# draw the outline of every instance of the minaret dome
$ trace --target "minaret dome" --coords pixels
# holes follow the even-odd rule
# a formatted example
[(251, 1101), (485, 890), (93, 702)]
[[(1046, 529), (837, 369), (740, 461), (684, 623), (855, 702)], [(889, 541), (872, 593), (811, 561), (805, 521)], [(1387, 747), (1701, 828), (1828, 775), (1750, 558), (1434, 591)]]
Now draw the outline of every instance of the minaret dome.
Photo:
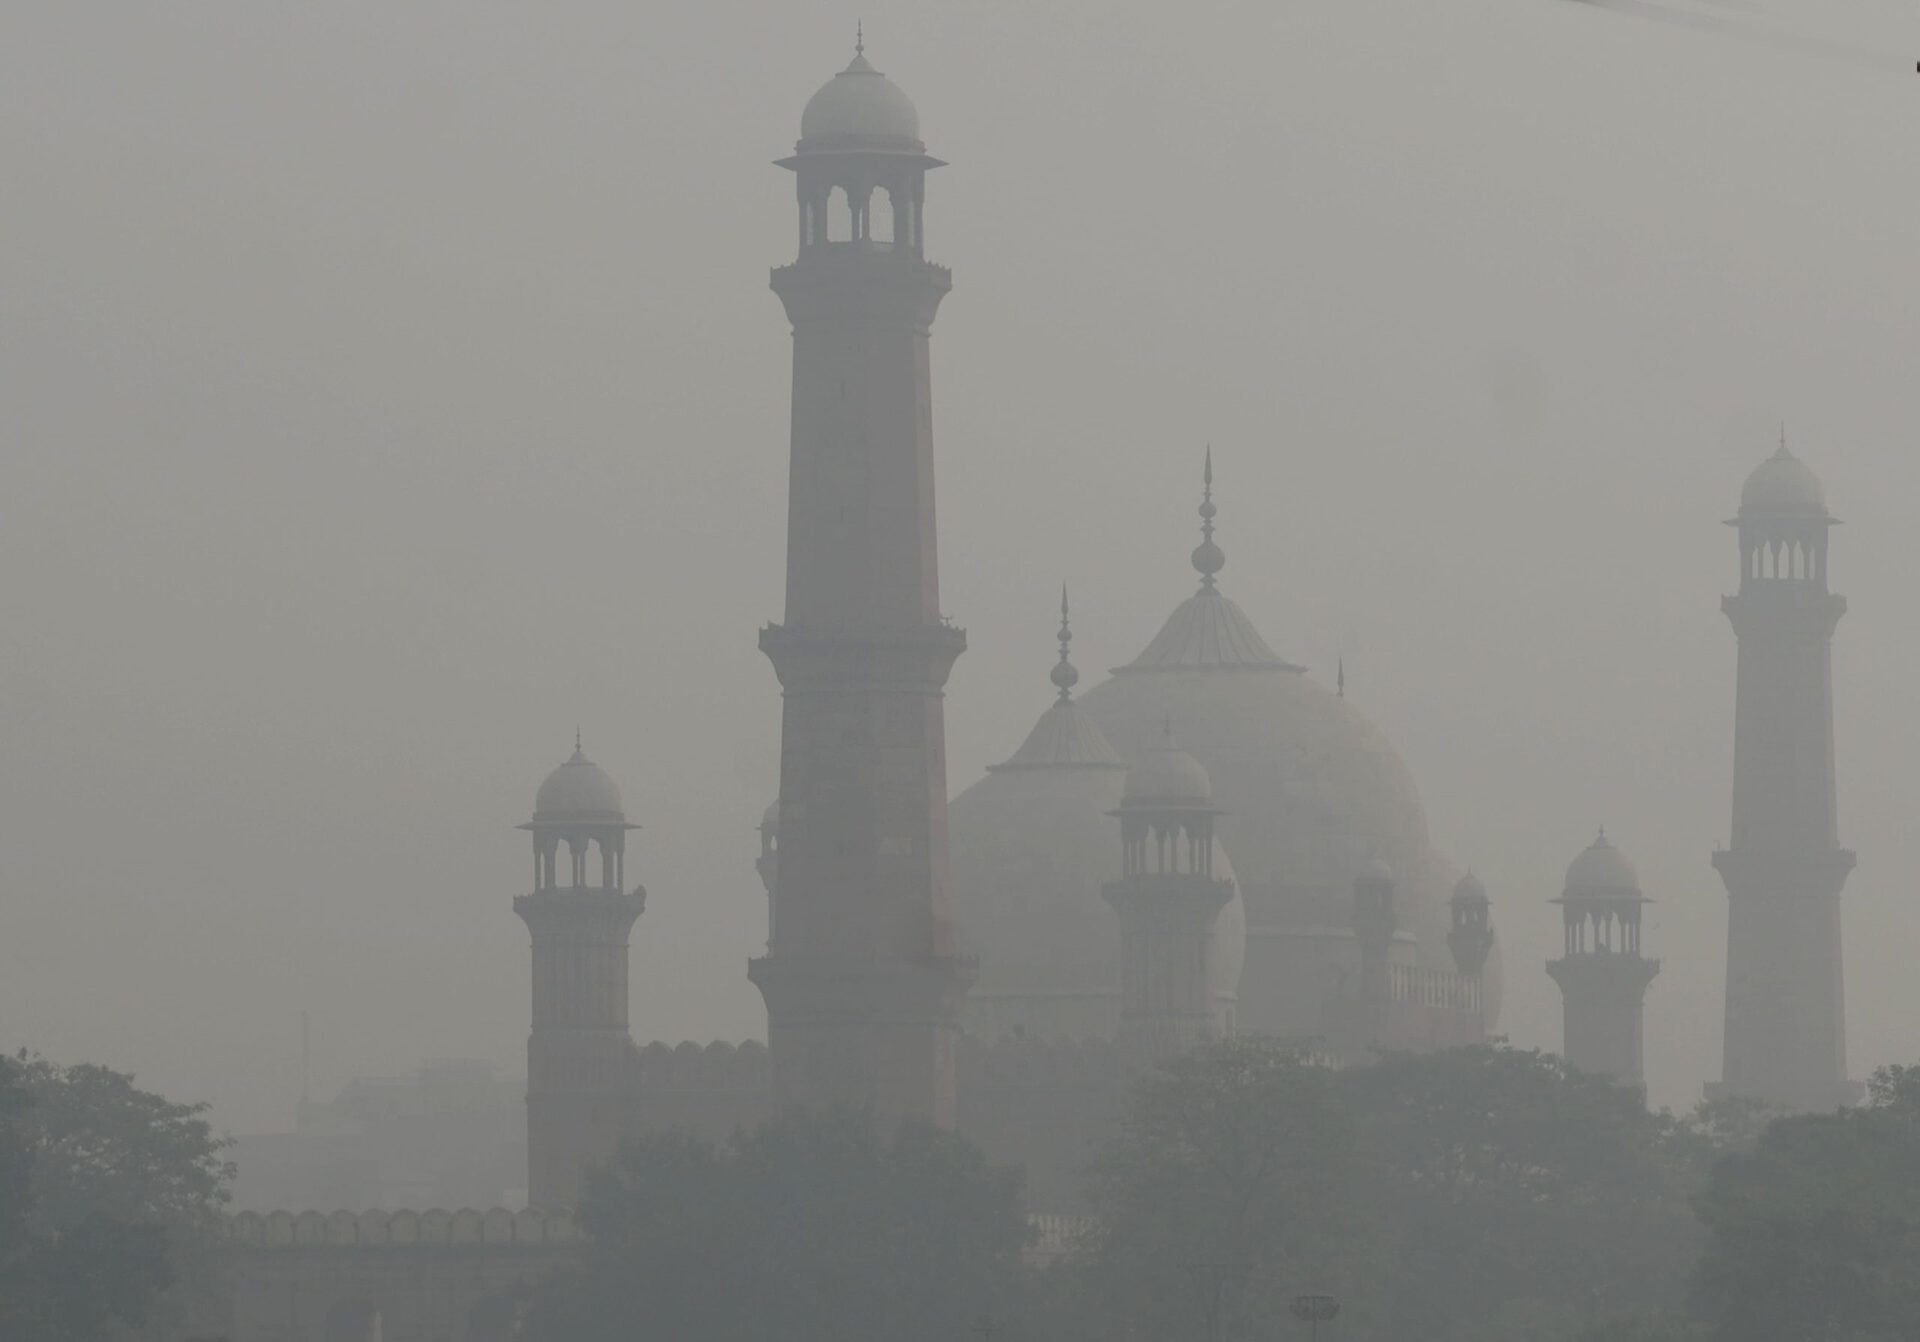
[(814, 93), (802, 113), (800, 140), (796, 147), (799, 153), (857, 150), (866, 152), (894, 150), (916, 154), (924, 153), (917, 110), (906, 94), (868, 61), (861, 46), (850, 64)]

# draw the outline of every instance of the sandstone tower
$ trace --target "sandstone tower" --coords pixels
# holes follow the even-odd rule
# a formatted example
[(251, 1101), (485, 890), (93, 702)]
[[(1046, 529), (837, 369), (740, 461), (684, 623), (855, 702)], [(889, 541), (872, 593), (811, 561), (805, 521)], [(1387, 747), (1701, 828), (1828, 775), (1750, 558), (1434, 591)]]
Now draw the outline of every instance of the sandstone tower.
[[(569, 1206), (577, 1199), (587, 1168), (611, 1160), (626, 1125), (632, 1045), (629, 1033), (628, 936), (645, 903), (644, 891), (624, 892), (624, 847), (628, 830), (618, 787), (605, 771), (587, 759), (577, 743), (573, 755), (550, 774), (538, 790), (535, 815), (523, 828), (532, 832), (535, 876), (532, 892), (515, 898), (514, 907), (529, 929), (532, 942), (532, 1027), (528, 1045), (528, 1198), (535, 1207)], [(570, 858), (564, 876), (557, 860), (561, 850)]]
[(1214, 821), (1221, 811), (1212, 805), (1210, 779), (1198, 761), (1174, 744), (1170, 733), (1127, 773), (1123, 802), (1114, 814), (1120, 819), (1123, 851), (1121, 878), (1106, 884), (1102, 894), (1118, 915), (1120, 930), (1120, 1042), (1137, 1061), (1153, 1061), (1177, 1052), (1217, 1032), (1214, 956), (1216, 919), (1234, 895), (1233, 881), (1215, 875)]
[(1602, 830), (1595, 842), (1577, 856), (1567, 870), (1563, 893), (1555, 902), (1562, 906), (1565, 940), (1563, 958), (1549, 962), (1546, 969), (1561, 989), (1563, 1000), (1563, 1057), (1583, 1071), (1610, 1075), (1622, 1083), (1644, 1089), (1643, 1046), (1643, 1006), (1645, 991), (1659, 970), (1659, 962), (1641, 956), (1642, 907), (1647, 903), (1634, 868)]
[(971, 967), (955, 954), (949, 911), (943, 687), (966, 638), (941, 613), (938, 599), (929, 354), (930, 324), (950, 284), (949, 271), (924, 260), (924, 176), (941, 162), (926, 154), (912, 102), (857, 51), (851, 64), (816, 93), (803, 112), (796, 153), (780, 163), (796, 175), (799, 256), (771, 276), (794, 331), (786, 612), (760, 635), (784, 692), (774, 931), (768, 955), (749, 966), (766, 1004), (775, 1086), (783, 1102), (869, 1106), (885, 1120), (908, 1115), (950, 1125), (954, 1114), (954, 1045)]
[(1847, 1080), (1839, 896), (1855, 858), (1837, 842), (1830, 641), (1846, 601), (1828, 588), (1828, 541), (1833, 525), (1821, 483), (1781, 442), (1780, 450), (1747, 477), (1736, 519), (1742, 574), (1738, 593), (1721, 601), (1738, 640), (1732, 835), (1728, 848), (1713, 855), (1730, 897), (1723, 1077), (1708, 1093), (1745, 1096), (1794, 1109), (1823, 1110), (1858, 1097), (1861, 1088)]

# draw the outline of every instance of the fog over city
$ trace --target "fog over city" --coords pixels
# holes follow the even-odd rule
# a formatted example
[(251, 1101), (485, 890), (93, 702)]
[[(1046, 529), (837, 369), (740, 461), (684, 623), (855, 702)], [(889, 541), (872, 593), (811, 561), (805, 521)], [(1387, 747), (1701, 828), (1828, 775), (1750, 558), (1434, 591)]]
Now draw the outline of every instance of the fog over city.
[(1567, 865), (1604, 824), (1649, 896), (1645, 1061), (1651, 1103), (1685, 1110), (1720, 1073), (1728, 898), (1710, 856), (1729, 839), (1736, 642), (1718, 601), (1740, 584), (1732, 518), (1747, 474), (1784, 440), (1821, 478), (1835, 516), (1830, 583), (1850, 604), (1832, 645), (1840, 841), (1860, 855), (1843, 897), (1849, 1074), (1920, 1057), (1916, 607), (1920, 326), (1920, 23), (1896, 1), (1319, 0), (1196, 7), (1112, 2), (649, 5), (645, 4), (9, 5), (0, 14), (0, 815), (0, 1046), (119, 1067), (238, 1133), (285, 1130), (303, 1086), (301, 1014), (311, 1022), (310, 1092), (456, 1055), (523, 1072), (529, 1021), (526, 835), (536, 787), (581, 739), (625, 791), (627, 876), (649, 892), (632, 940), (632, 1032), (638, 1041), (765, 1038), (766, 1010), (744, 967), (768, 940), (755, 827), (779, 788), (781, 694), (756, 632), (783, 612), (792, 333), (767, 272), (794, 259), (794, 180), (783, 170), (806, 98), (850, 58), (857, 17), (871, 61), (913, 95), (928, 151), (926, 256), (954, 269), (931, 348), (944, 611), (968, 633), (945, 697), (949, 792), (1011, 755), (1050, 699), (1060, 584), (1071, 586), (1082, 691), (1137, 655), (1193, 586), (1203, 451), (1212, 448), (1221, 585), (1276, 650), (1367, 715), (1406, 759), (1437, 851), (1485, 881), (1505, 972), (1498, 1031), (1525, 1048), (1561, 1049), (1559, 896)]

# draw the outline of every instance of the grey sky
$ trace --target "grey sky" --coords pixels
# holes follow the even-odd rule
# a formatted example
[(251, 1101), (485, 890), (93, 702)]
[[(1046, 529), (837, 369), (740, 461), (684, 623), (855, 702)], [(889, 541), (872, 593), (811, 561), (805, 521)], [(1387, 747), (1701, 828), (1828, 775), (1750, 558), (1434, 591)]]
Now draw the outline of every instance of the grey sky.
[[(793, 251), (791, 181), (768, 161), (791, 148), (802, 103), (849, 55), (853, 12), (822, 4), (259, 4), (0, 7), (0, 610), (0, 1044), (128, 1066), (241, 1130), (284, 1125), (298, 1084), (298, 1012), (312, 1013), (317, 1087), (451, 1053), (520, 1066), (527, 1018), (523, 818), (578, 722), (643, 826), (628, 861), (653, 894), (635, 941), (636, 1037), (745, 1037), (764, 1019), (742, 969), (765, 935), (751, 829), (774, 789), (779, 700), (754, 632), (781, 604), (788, 335), (765, 273)], [(1328, 679), (1344, 652), (1351, 694), (1406, 754), (1440, 848), (1487, 880), (1509, 970), (1506, 1027), (1518, 1043), (1558, 1044), (1556, 895), (1565, 865), (1604, 821), (1658, 900), (1646, 945), (1666, 963), (1649, 996), (1647, 1062), (1656, 1101), (1685, 1105), (1718, 1070), (1725, 899), (1707, 856), (1727, 830), (1734, 640), (1716, 606), (1736, 572), (1725, 516), (1783, 420), (1840, 514), (1833, 583), (1853, 604), (1835, 642), (1842, 838), (1861, 853), (1845, 899), (1853, 1070), (1920, 1056), (1916, 809), (1914, 355), (1920, 347), (1920, 80), (1786, 46), (1553, 0), (1326, 0), (1210, 5), (862, 3), (872, 59), (917, 100), (930, 150), (929, 253), (956, 270), (934, 339), (945, 605), (972, 638), (949, 687), (952, 790), (1010, 751), (1046, 702), (1058, 582), (1072, 583), (1083, 686), (1138, 650), (1187, 591), (1201, 445), (1214, 443), (1228, 590), (1281, 653)], [(1666, 4), (1911, 64), (1920, 24), (1894, 0), (1762, 0), (1752, 8)]]

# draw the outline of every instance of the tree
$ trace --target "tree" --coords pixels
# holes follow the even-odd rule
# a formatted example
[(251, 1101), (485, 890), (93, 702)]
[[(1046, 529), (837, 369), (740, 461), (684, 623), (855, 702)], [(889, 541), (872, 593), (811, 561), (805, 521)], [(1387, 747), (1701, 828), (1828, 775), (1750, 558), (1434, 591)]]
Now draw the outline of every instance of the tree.
[(1017, 1173), (988, 1166), (979, 1151), (955, 1135), (907, 1124), (886, 1140), (864, 1116), (795, 1114), (718, 1146), (679, 1132), (645, 1136), (625, 1144), (613, 1168), (591, 1186), (580, 1212), (592, 1243), (584, 1268), (542, 1289), (528, 1310), (525, 1336), (559, 1342), (699, 1337), (717, 1342), (841, 1342), (848, 1337), (909, 1337), (934, 1342), (976, 1342), (981, 1318), (999, 1319), (1002, 1336), (1021, 1309), (1021, 1253), (1028, 1236)]
[(1488, 1337), (1488, 1322), (1511, 1318), (1514, 1337), (1565, 1337), (1609, 1315), (1680, 1305), (1699, 1236), (1688, 1207), (1690, 1188), (1678, 1124), (1647, 1112), (1639, 1093), (1540, 1053), (1482, 1047), (1393, 1056), (1341, 1075), (1368, 1157), (1363, 1193), (1380, 1233), (1389, 1239), (1389, 1275), (1381, 1284), (1383, 1337), (1410, 1339)]
[(1751, 1153), (1731, 1153), (1716, 1165), (1698, 1210), (1709, 1236), (1696, 1281), (1699, 1304), (1719, 1339), (1766, 1337), (1789, 1342), (1851, 1342), (1920, 1336), (1920, 1068), (1884, 1068), (1874, 1074), (1868, 1105), (1829, 1114), (1781, 1118), (1768, 1127)]
[(1270, 1331), (1269, 1319), (1284, 1316), (1286, 1299), (1306, 1286), (1333, 1291), (1352, 1276), (1364, 1239), (1345, 1195), (1356, 1169), (1351, 1130), (1338, 1100), (1334, 1073), (1306, 1061), (1297, 1049), (1274, 1041), (1242, 1037), (1174, 1058), (1135, 1088), (1121, 1131), (1092, 1169), (1089, 1194), (1097, 1225), (1081, 1293), (1087, 1324), (1094, 1333), (1211, 1342)]
[(205, 1107), (176, 1105), (133, 1086), (131, 1077), (96, 1066), (63, 1068), (24, 1053), (15, 1059), (0, 1058), (0, 1336), (12, 1342), (55, 1342), (108, 1336), (112, 1328), (179, 1325), (190, 1311), (189, 1285), (209, 1290), (211, 1239), (231, 1170), (202, 1115)]
[(1693, 1171), (1678, 1143), (1679, 1124), (1646, 1113), (1638, 1094), (1539, 1054), (1489, 1048), (1384, 1057), (1373, 1065), (1336, 1072), (1313, 1065), (1282, 1044), (1242, 1038), (1181, 1057), (1137, 1089), (1123, 1133), (1096, 1166), (1090, 1193), (1102, 1225), (1083, 1275), (1082, 1309), (1097, 1333), (1127, 1333), (1161, 1342), (1216, 1342), (1271, 1336), (1295, 1293), (1323, 1290), (1342, 1296), (1341, 1335), (1390, 1341), (1458, 1338), (1559, 1342), (1617, 1313), (1679, 1305), (1698, 1236), (1687, 1209)]

